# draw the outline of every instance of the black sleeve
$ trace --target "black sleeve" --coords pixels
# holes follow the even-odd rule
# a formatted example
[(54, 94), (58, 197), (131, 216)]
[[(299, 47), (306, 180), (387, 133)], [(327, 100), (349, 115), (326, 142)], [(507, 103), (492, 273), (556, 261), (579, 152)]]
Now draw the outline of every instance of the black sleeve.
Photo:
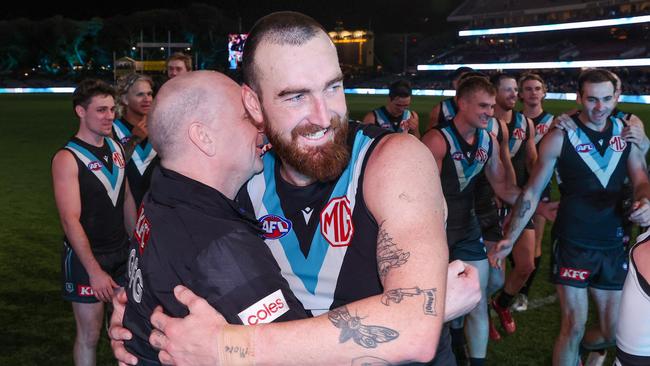
[[(281, 315), (274, 321), (281, 321), (306, 318), (307, 315), (302, 305), (290, 289), (286, 280), (281, 276), (280, 269), (266, 244), (259, 238), (245, 230), (235, 230), (214, 240), (202, 251), (197, 256), (190, 268), (193, 276), (188, 284), (195, 293), (204, 298), (223, 315), (230, 324), (244, 324), (239, 314), (246, 310), (270, 311), (276, 314), (262, 314), (263, 318)], [(275, 306), (267, 302), (257, 303), (269, 295), (274, 300)], [(280, 292), (286, 303), (279, 300)], [(283, 308), (288, 305), (288, 309)]]

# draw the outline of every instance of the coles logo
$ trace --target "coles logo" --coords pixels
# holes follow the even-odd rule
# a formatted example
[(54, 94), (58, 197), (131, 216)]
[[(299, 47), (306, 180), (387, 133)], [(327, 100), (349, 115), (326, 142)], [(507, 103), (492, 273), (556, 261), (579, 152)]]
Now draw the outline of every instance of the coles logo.
[(582, 270), (570, 268), (561, 267), (560, 270), (560, 277), (564, 279), (574, 280), (581, 281), (586, 281), (590, 275), (590, 271), (586, 270)]
[(90, 161), (87, 166), (89, 170), (94, 171), (100, 170), (103, 166), (103, 164), (99, 161)]
[(320, 227), (321, 233), (332, 247), (349, 246), (354, 233), (354, 227), (352, 221), (352, 217), (349, 200), (344, 196), (331, 199), (321, 212), (320, 219)]
[(476, 160), (483, 164), (487, 162), (488, 158), (488, 154), (486, 150), (482, 148), (479, 148), (476, 152), (475, 156), (475, 160)]
[(544, 124), (540, 124), (536, 126), (536, 131), (537, 135), (545, 135), (548, 131), (548, 125)]
[(278, 289), (274, 292), (260, 300), (238, 314), (244, 325), (252, 325), (269, 323), (280, 317), (282, 315), (289, 311), (289, 307), (283, 295), (282, 291)]
[(516, 139), (520, 140), (524, 140), (526, 136), (526, 135), (525, 131), (521, 128), (515, 128), (513, 132), (513, 137)]
[(113, 152), (112, 155), (112, 159), (114, 164), (116, 164), (119, 168), (123, 168), (125, 167), (125, 163), (121, 153), (117, 152)]
[(146, 218), (143, 205), (141, 205), (135, 227), (134, 232), (134, 238), (137, 240), (139, 253), (142, 255), (148, 241), (150, 232), (150, 224)]
[(591, 152), (594, 148), (594, 146), (592, 143), (588, 143), (586, 144), (581, 144), (577, 146), (576, 147), (576, 151), (579, 153), (587, 153)]
[(610, 148), (616, 152), (620, 152), (624, 150), (626, 148), (627, 144), (627, 142), (619, 135), (615, 135), (617, 136), (612, 136), (609, 142), (609, 144)]
[(77, 295), (79, 296), (86, 297), (90, 297), (95, 295), (93, 290), (90, 286), (86, 286), (78, 285), (77, 288)]
[(458, 161), (462, 161), (464, 158), (464, 156), (462, 152), (458, 151), (456, 152), (454, 152), (451, 157), (453, 158), (451, 159)]
[(270, 214), (260, 218), (259, 221), (262, 225), (262, 228), (264, 232), (263, 236), (267, 239), (278, 239), (283, 237), (288, 234), (292, 227), (291, 221), (276, 215)]

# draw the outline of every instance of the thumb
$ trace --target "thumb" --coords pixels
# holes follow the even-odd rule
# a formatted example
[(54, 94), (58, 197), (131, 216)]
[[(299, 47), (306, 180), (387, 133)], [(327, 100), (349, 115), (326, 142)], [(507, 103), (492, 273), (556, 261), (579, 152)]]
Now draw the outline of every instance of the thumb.
[(465, 271), (466, 267), (465, 263), (460, 260), (455, 260), (449, 264), (449, 266), (448, 270), (451, 275), (457, 276)]

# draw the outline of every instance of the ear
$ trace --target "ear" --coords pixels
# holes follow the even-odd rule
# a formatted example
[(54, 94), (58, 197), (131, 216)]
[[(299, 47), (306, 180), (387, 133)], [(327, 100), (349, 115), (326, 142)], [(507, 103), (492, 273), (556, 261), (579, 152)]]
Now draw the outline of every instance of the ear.
[(200, 122), (194, 122), (189, 125), (188, 131), (188, 136), (191, 142), (201, 151), (208, 156), (214, 156), (217, 150), (217, 142), (211, 131), (207, 126)]
[(582, 105), (581, 95), (579, 91), (577, 94), (576, 92), (576, 101), (578, 105)]
[(244, 84), (242, 86), (242, 99), (244, 106), (257, 125), (261, 125), (264, 121), (261, 104), (261, 101), (257, 93), (251, 88), (248, 85)]
[(79, 105), (78, 105), (74, 107), (75, 112), (79, 118), (84, 118), (86, 114), (86, 110), (83, 106)]

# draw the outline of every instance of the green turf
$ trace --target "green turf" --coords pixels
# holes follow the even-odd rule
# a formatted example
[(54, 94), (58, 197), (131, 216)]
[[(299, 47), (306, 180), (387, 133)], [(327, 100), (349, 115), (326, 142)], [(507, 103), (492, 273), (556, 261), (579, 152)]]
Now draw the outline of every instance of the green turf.
[[(72, 365), (71, 351), (75, 332), (70, 305), (60, 299), (60, 255), (62, 234), (52, 196), (50, 166), (50, 160), (56, 150), (76, 131), (77, 123), (72, 113), (69, 95), (0, 95), (1, 115), (0, 120), (0, 166), (2, 170), (0, 181), (0, 289), (0, 365)], [(551, 304), (536, 310), (516, 315), (519, 332), (500, 343), (489, 346), (489, 358), (492, 365), (549, 365), (553, 341), (559, 328), (559, 313), (557, 304)], [(385, 96), (348, 96), (351, 117), (360, 118), (368, 111), (384, 103)], [(548, 270), (548, 239), (546, 239), (542, 269), (531, 292), (532, 298), (544, 297), (554, 293), (553, 287), (546, 281)], [(427, 120), (430, 109), (440, 98), (414, 97), (413, 107), (420, 115), (421, 120)], [(98, 365), (114, 365), (105, 335), (99, 346)], [(621, 105), (622, 109), (631, 111), (650, 122), (650, 107), (637, 105)], [(557, 112), (572, 108), (575, 103), (547, 101), (547, 110)]]

